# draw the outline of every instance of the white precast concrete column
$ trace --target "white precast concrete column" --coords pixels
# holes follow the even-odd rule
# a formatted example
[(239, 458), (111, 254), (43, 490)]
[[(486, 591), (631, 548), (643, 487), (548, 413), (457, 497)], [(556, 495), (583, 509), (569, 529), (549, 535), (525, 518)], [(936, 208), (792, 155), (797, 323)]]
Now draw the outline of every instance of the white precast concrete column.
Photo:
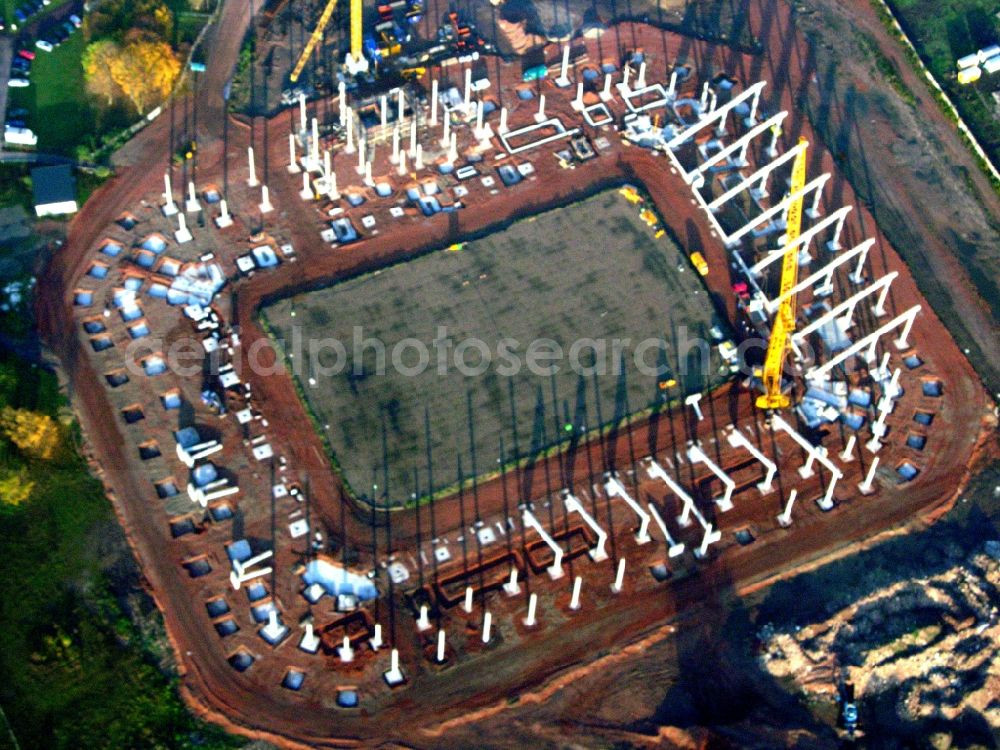
[(302, 177), (302, 188), (300, 192), (300, 197), (304, 200), (313, 200), (314, 194), (310, 184), (310, 176), (308, 172), (303, 172)]
[(622, 556), (618, 562), (617, 571), (615, 580), (611, 587), (612, 592), (616, 594), (621, 593), (623, 588), (626, 563), (626, 559)]
[(320, 638), (315, 635), (312, 622), (308, 621), (303, 624), (304, 632), (297, 647), (308, 653), (317, 653), (320, 643)]
[(562, 562), (564, 551), (553, 539), (544, 528), (531, 511), (524, 509), (522, 519), (525, 526), (533, 528), (552, 551), (554, 556), (553, 563), (548, 567), (547, 571), (551, 579), (555, 580), (563, 577)]
[(680, 526), (685, 527), (690, 524), (689, 515), (694, 515), (702, 527), (704, 533), (701, 546), (695, 552), (696, 557), (704, 557), (710, 544), (717, 542), (721, 539), (721, 531), (714, 529), (713, 525), (707, 521), (697, 508), (693, 499), (688, 492), (671, 477), (654, 459), (647, 470), (650, 477), (659, 479), (667, 485), (668, 489), (680, 498), (684, 505), (681, 515), (677, 519)]
[(353, 154), (355, 150), (354, 137), (354, 120), (353, 113), (349, 109), (346, 116), (346, 142), (344, 151), (348, 154)]
[(472, 71), (470, 67), (465, 68), (464, 92), (463, 101), (463, 110), (467, 117), (468, 115), (471, 104), (472, 80)]
[(165, 216), (174, 216), (178, 211), (172, 192), (170, 173), (167, 171), (164, 175), (164, 180), (165, 190), (164, 194), (165, 204), (162, 208), (162, 211)]
[(422, 148), (422, 144), (418, 143), (416, 149), (416, 154), (414, 164), (414, 169), (417, 171), (423, 170), (424, 166), (423, 153)]
[(554, 82), (557, 87), (564, 88), (569, 86), (570, 82), (568, 78), (568, 71), (570, 52), (570, 45), (566, 44), (563, 48), (563, 50), (560, 73)]
[(291, 133), (289, 135), (289, 163), (287, 169), (289, 173), (294, 174), (300, 171), (297, 154), (295, 138), (295, 134)]
[(735, 448), (743, 448), (747, 451), (766, 468), (767, 472), (765, 479), (756, 485), (759, 490), (762, 494), (768, 494), (772, 489), (772, 482), (777, 470), (776, 464), (768, 458), (741, 432), (736, 428), (727, 435), (727, 441), (729, 445)]
[[(781, 260), (786, 249), (800, 248), (800, 265), (804, 259), (802, 253), (808, 254), (813, 238), (820, 234), (836, 222), (840, 226), (853, 209), (851, 206), (844, 206), (820, 220), (801, 233), (792, 243), (787, 243), (787, 234), (778, 238), (779, 249), (771, 251), (749, 268), (750, 272), (759, 276), (767, 267)], [(811, 261), (811, 254), (807, 259)]]
[(432, 79), (431, 98), (431, 109), (429, 125), (434, 128), (437, 124), (437, 119), (439, 99), (438, 85), (438, 79)]
[(612, 497), (617, 496), (623, 499), (629, 507), (638, 517), (640, 521), (640, 526), (635, 538), (637, 544), (641, 545), (650, 541), (650, 537), (648, 533), (650, 518), (649, 514), (631, 497), (622, 484), (617, 478), (612, 476), (608, 478), (605, 484), (605, 492)]
[(846, 463), (854, 460), (853, 452), (856, 444), (856, 434), (851, 434), (848, 439), (843, 451), (839, 456), (840, 460)]
[(563, 499), (564, 507), (568, 513), (576, 512), (582, 517), (584, 521), (594, 532), (597, 537), (597, 541), (594, 547), (588, 551), (592, 560), (599, 562), (608, 558), (605, 547), (608, 535), (596, 521), (584, 508), (578, 499), (573, 494), (566, 494)]
[[(677, 134), (667, 142), (666, 147), (673, 150), (691, 138), (699, 131), (713, 124), (741, 103), (751, 98), (755, 99), (759, 98), (761, 92), (766, 85), (766, 81), (760, 81), (743, 92), (709, 115), (700, 119)], [(704, 90), (702, 107), (707, 100), (707, 82)]]
[(507, 123), (508, 113), (507, 108), (503, 106), (500, 111), (500, 120), (498, 132), (502, 135), (508, 131), (508, 127)]
[(351, 645), (350, 637), (345, 634), (342, 644), (338, 649), (338, 655), (342, 663), (349, 663), (353, 661), (354, 657), (354, 651)]
[(576, 611), (580, 609), (580, 598), (582, 587), (582, 583), (583, 581), (582, 576), (575, 576), (570, 602), (569, 605), (569, 610)]
[(254, 155), (254, 150), (252, 146), (247, 148), (248, 159), (249, 175), (247, 181), (247, 185), (252, 188), (257, 186), (259, 183), (257, 179), (256, 174)]
[(741, 193), (756, 182), (758, 186), (753, 193), (754, 197), (760, 198), (767, 195), (766, 182), (769, 176), (778, 168), (791, 161), (809, 145), (806, 143), (798, 143), (795, 147), (778, 158), (769, 162), (725, 192), (707, 204), (711, 211), (717, 211), (722, 205)]
[(373, 637), (369, 640), (369, 644), (373, 651), (378, 651), (384, 644), (382, 633), (382, 628), (380, 623), (375, 623)]
[(859, 258), (862, 264), (866, 258), (868, 251), (875, 241), (874, 239), (869, 239), (848, 251), (837, 256), (829, 263), (799, 282), (789, 290), (772, 300), (765, 300), (765, 309), (772, 315), (786, 299), (812, 287), (819, 281), (823, 282), (814, 292), (814, 296), (824, 296), (821, 292), (830, 293), (832, 284), (832, 279), (835, 271), (855, 258)]
[(230, 583), (234, 590), (239, 590), (243, 583), (269, 575), (272, 571), (272, 567), (265, 567), (252, 571), (239, 573), (235, 570), (230, 571)]
[(669, 101), (673, 101), (676, 97), (676, 84), (678, 76), (678, 71), (675, 67), (671, 74), (668, 91), (667, 92), (667, 97)]
[(695, 444), (688, 449), (688, 458), (694, 463), (701, 462), (722, 482), (725, 488), (725, 492), (723, 498), (715, 498), (714, 501), (719, 508), (720, 512), (725, 512), (733, 508), (732, 495), (735, 489), (735, 483), (721, 468), (717, 466), (699, 446)]
[(685, 548), (685, 544), (676, 542), (670, 533), (660, 513), (656, 507), (651, 501), (647, 503), (650, 514), (663, 534), (668, 547), (668, 558), (676, 557), (682, 554)]
[(515, 565), (511, 567), (510, 576), (508, 582), (503, 585), (503, 589), (508, 596), (517, 596), (520, 592), (520, 586), (518, 582), (518, 569)]
[(269, 197), (269, 190), (267, 185), (261, 185), (261, 201), (258, 207), (262, 215), (263, 214), (267, 214), (274, 210)]
[(700, 402), (703, 397), (703, 393), (694, 393), (696, 394), (691, 394), (685, 398), (685, 405), (690, 406), (694, 411), (699, 422), (704, 420), (704, 415), (700, 407)]
[(600, 93), (599, 97), (601, 101), (606, 103), (614, 97), (611, 89), (612, 81), (612, 75), (606, 72), (605, 76), (603, 89)]
[(826, 450), (811, 444), (779, 415), (775, 414), (771, 418), (772, 426), (785, 432), (801, 447), (808, 452), (807, 464), (799, 470), (800, 475), (807, 477), (811, 475), (811, 463), (815, 460), (824, 465), (831, 474), (831, 478), (824, 498), (818, 502), (821, 509), (828, 510), (833, 507), (833, 492), (836, 484), (843, 475), (842, 471), (827, 457)]
[(416, 154), (417, 138), (417, 126), (416, 119), (412, 118), (410, 123), (409, 144), (409, 155), (412, 159)]
[(646, 69), (647, 65), (644, 59), (640, 64), (636, 84), (637, 89), (644, 89), (646, 86)]
[(854, 356), (864, 349), (869, 349), (866, 358), (868, 362), (873, 362), (875, 358), (875, 349), (879, 339), (884, 335), (903, 325), (902, 335), (894, 342), (897, 348), (902, 349), (906, 347), (909, 333), (916, 316), (921, 309), (921, 305), (916, 305), (859, 340), (830, 360), (822, 365), (812, 368), (806, 372), (806, 379), (813, 381), (819, 381), (827, 379), (829, 372), (844, 361)]
[(416, 623), (417, 628), (420, 633), (430, 629), (431, 625), (429, 619), (428, 607), (425, 603), (420, 606), (420, 613)]
[(440, 142), (441, 148), (448, 148), (451, 140), (450, 135), (450, 113), (445, 112), (443, 119), (442, 132), (442, 136)]
[(471, 586), (467, 586), (465, 590), (464, 601), (462, 607), (466, 613), (471, 613), (473, 610), (473, 603), (474, 591)]
[(328, 197), (332, 200), (338, 200), (340, 196), (337, 183), (337, 176), (335, 171), (331, 171), (328, 180)]
[(450, 142), (446, 159), (448, 162), (453, 164), (458, 158), (457, 138), (457, 134), (452, 132)]
[(402, 88), (398, 88), (397, 91), (397, 121), (401, 127), (405, 114), (405, 105), (404, 92)]
[(544, 122), (546, 118), (545, 111), (546, 97), (544, 93), (539, 95), (539, 101), (538, 110), (534, 117), (535, 121), (539, 123)]
[(196, 189), (193, 181), (188, 181), (188, 198), (186, 204), (186, 210), (190, 213), (195, 213), (201, 211), (201, 206), (197, 199)]
[(405, 150), (399, 152), (399, 161), (397, 169), (397, 174), (400, 176), (404, 176), (408, 173), (407, 162), (407, 155)]
[[(226, 199), (222, 199), (220, 202), (220, 216), (215, 219), (216, 226), (221, 229), (231, 226), (233, 222), (228, 210), (228, 204)], [(219, 445), (217, 449), (221, 450), (223, 446)]]
[(789, 494), (788, 500), (783, 511), (777, 517), (777, 521), (781, 527), (786, 528), (791, 525), (791, 514), (797, 495), (797, 489), (792, 489)]
[(865, 299), (879, 293), (878, 303), (873, 308), (873, 312), (878, 318), (885, 314), (883, 309), (880, 314), (879, 309), (883, 307), (890, 286), (897, 276), (898, 272), (893, 271), (839, 303), (821, 316), (793, 334), (792, 341), (797, 344), (802, 341), (813, 332), (820, 329), (830, 322), (836, 320), (841, 329), (846, 331), (852, 327), (854, 311), (859, 303)]
[(399, 158), (399, 145), (400, 137), (398, 124), (393, 128), (392, 141), (392, 152), (390, 158), (390, 162), (393, 164), (398, 164)]
[(483, 629), (481, 639), (483, 644), (488, 644), (491, 639), (492, 615), (489, 611), (484, 612)]
[(577, 85), (576, 96), (571, 104), (572, 108), (576, 111), (581, 111), (584, 109), (583, 90), (583, 81), (578, 81)]
[(310, 149), (309, 160), (310, 172), (319, 169), (319, 139), (318, 118), (313, 117), (311, 121), (312, 131), (312, 136), (310, 144)]
[(405, 681), (405, 677), (399, 666), (399, 656), (397, 648), (391, 649), (390, 664), (390, 669), (383, 673), (383, 677), (388, 685), (393, 686), (400, 684)]
[(702, 162), (689, 173), (687, 182), (698, 187), (703, 183), (705, 172), (727, 159), (734, 153), (738, 152), (738, 156), (733, 161), (735, 166), (742, 168), (748, 164), (746, 156), (750, 143), (771, 125), (782, 122), (787, 116), (788, 112), (782, 111), (756, 126), (732, 143), (726, 146)]
[(863, 482), (859, 483), (858, 488), (862, 494), (868, 494), (872, 492), (872, 486), (879, 461), (879, 457), (875, 456), (872, 460), (872, 463), (865, 479)]
[(436, 659), (437, 663), (443, 663), (446, 659), (446, 632), (443, 628), (438, 630), (437, 638)]
[(305, 133), (307, 129), (307, 122), (306, 99), (304, 94), (300, 93), (298, 99), (299, 108), (300, 130), (301, 133)]
[[(344, 81), (340, 81), (338, 85), (338, 113), (339, 123), (341, 127), (345, 126), (349, 116), (348, 109), (346, 105), (346, 85)], [(305, 130), (305, 125), (303, 119), (303, 130)]]
[(536, 618), (537, 608), (537, 602), (538, 598), (536, 593), (530, 593), (527, 615), (523, 620), (524, 625), (529, 628), (535, 626), (537, 622)]

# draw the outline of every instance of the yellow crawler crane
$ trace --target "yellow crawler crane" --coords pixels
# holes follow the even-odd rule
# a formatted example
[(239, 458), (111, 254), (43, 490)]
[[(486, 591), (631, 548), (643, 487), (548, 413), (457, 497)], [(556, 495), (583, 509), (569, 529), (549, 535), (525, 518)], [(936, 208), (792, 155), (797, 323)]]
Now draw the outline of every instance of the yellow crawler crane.
[[(291, 83), (297, 82), (302, 72), (317, 44), (322, 40), (325, 29), (336, 8), (338, 0), (328, 0), (326, 5), (290, 76)], [(363, 0), (350, 0), (350, 54), (352, 59), (356, 61), (361, 60), (363, 55), (362, 44)]]
[[(791, 200), (787, 214), (785, 248), (783, 256), (780, 290), (781, 303), (774, 320), (768, 344), (762, 378), (765, 392), (756, 399), (757, 407), (770, 410), (789, 407), (791, 399), (782, 392), (781, 383), (782, 370), (790, 339), (795, 330), (796, 320), (796, 295), (791, 293), (798, 282), (798, 254), (796, 243), (800, 235), (803, 200), (802, 191), (805, 184), (807, 150), (804, 145), (793, 163), (790, 190)], [(800, 138), (799, 144), (806, 144), (805, 138)]]

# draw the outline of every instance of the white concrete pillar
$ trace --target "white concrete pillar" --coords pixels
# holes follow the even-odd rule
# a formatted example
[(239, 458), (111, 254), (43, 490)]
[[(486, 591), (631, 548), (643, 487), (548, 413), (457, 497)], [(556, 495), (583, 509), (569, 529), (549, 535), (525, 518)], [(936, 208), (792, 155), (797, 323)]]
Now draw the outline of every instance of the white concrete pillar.
[(471, 613), (473, 610), (473, 603), (474, 591), (471, 586), (466, 586), (464, 600), (462, 607), (466, 613)]
[(289, 163), (287, 169), (288, 172), (292, 174), (298, 173), (300, 169), (298, 162), (295, 138), (295, 134), (291, 133), (289, 135)]
[(644, 59), (640, 64), (639, 71), (636, 83), (637, 88), (642, 89), (646, 88), (646, 69), (647, 65)]
[(483, 629), (481, 639), (483, 644), (488, 644), (491, 639), (492, 615), (488, 610), (484, 614)]
[(696, 415), (699, 422), (704, 420), (704, 416), (700, 407), (700, 402), (703, 396), (700, 392), (695, 394), (692, 394), (686, 397), (685, 401), (685, 405), (692, 407)]
[(401, 125), (405, 116), (405, 103), (404, 92), (402, 88), (398, 88), (397, 91), (397, 122)]
[(300, 192), (300, 197), (304, 200), (313, 200), (314, 194), (310, 182), (310, 176), (308, 172), (302, 172), (302, 188)]
[(343, 639), (342, 646), (338, 648), (338, 654), (342, 663), (349, 663), (353, 661), (354, 655), (354, 651), (351, 645), (349, 636), (345, 635)]
[(415, 117), (410, 123), (409, 146), (409, 155), (411, 158), (415, 156), (417, 141), (417, 125)]
[(319, 168), (319, 141), (318, 118), (313, 117), (311, 121), (312, 136), (310, 146), (310, 155), (309, 159), (310, 163), (310, 168), (314, 170)]
[(678, 70), (674, 69), (671, 74), (668, 91), (667, 92), (667, 98), (672, 101), (676, 96), (676, 84), (678, 76)]
[(190, 232), (186, 226), (186, 216), (182, 213), (177, 213), (179, 229), (175, 233), (175, 239), (179, 244), (184, 243), (192, 239)]
[(354, 130), (353, 125), (354, 120), (353, 115), (350, 111), (347, 113), (346, 128), (346, 143), (344, 151), (348, 154), (352, 154), (355, 150), (353, 130)]
[(397, 174), (400, 176), (404, 176), (408, 173), (407, 164), (407, 155), (406, 151), (400, 151), (399, 157), (399, 161), (397, 169)]
[(626, 562), (626, 558), (621, 557), (618, 563), (616, 577), (611, 589), (613, 593), (617, 594), (621, 592), (623, 588)]
[(380, 98), (380, 123), (383, 133), (387, 126), (387, 108), (388, 104), (387, 97), (384, 93)]
[(846, 463), (854, 460), (853, 452), (856, 444), (856, 435), (852, 434), (849, 437), (843, 451), (839, 457), (841, 461)]
[(555, 80), (555, 85), (563, 89), (571, 84), (568, 78), (568, 71), (570, 52), (570, 45), (566, 44), (563, 48), (563, 51), (559, 76)]
[(305, 95), (300, 93), (298, 100), (299, 106), (300, 132), (305, 133), (307, 126), (307, 122), (306, 99)]
[(797, 489), (792, 489), (789, 494), (788, 500), (784, 509), (777, 517), (779, 525), (783, 527), (787, 527), (791, 525), (791, 514), (797, 495)]
[(536, 618), (537, 604), (537, 593), (532, 592), (529, 598), (527, 617), (523, 621), (524, 625), (529, 628), (535, 626), (537, 622)]
[(448, 149), (447, 158), (448, 163), (452, 164), (458, 159), (457, 138), (457, 134), (453, 132), (451, 136), (450, 144)]
[[(339, 123), (342, 127), (345, 126), (348, 119), (348, 110), (346, 104), (346, 85), (344, 81), (340, 81), (338, 85), (338, 111)], [(306, 128), (303, 120), (303, 130)]]
[(273, 210), (273, 206), (270, 201), (269, 196), (269, 191), (267, 185), (261, 185), (261, 193), (262, 197), (259, 205), (259, 209), (262, 214), (267, 214)]
[(437, 118), (439, 98), (438, 87), (438, 79), (432, 79), (431, 100), (431, 112), (429, 125), (434, 128), (437, 124)]
[(340, 196), (337, 183), (337, 176), (335, 171), (331, 171), (328, 180), (328, 197), (332, 200), (338, 200)]
[(422, 632), (427, 630), (431, 627), (429, 619), (428, 607), (425, 603), (420, 606), (420, 615), (416, 622), (418, 631)]
[(535, 116), (536, 122), (542, 122), (546, 119), (545, 115), (545, 111), (546, 97), (544, 93), (539, 95), (538, 111)]
[(248, 186), (252, 188), (257, 186), (259, 183), (256, 176), (254, 154), (254, 150), (252, 146), (247, 148), (248, 157), (249, 175), (247, 181)]
[(584, 109), (583, 92), (583, 81), (577, 82), (576, 96), (571, 105), (575, 111), (581, 111)]
[(399, 158), (399, 146), (400, 136), (398, 123), (394, 128), (392, 138), (392, 152), (390, 158), (390, 162), (393, 164), (398, 164)]
[(500, 116), (499, 130), (498, 132), (502, 134), (507, 132), (508, 130), (507, 120), (508, 116), (508, 112), (506, 107), (501, 107)]
[(612, 80), (612, 75), (609, 73), (605, 73), (604, 86), (600, 94), (600, 98), (602, 102), (607, 102), (614, 98), (611, 90)]
[(366, 160), (364, 168), (364, 172), (363, 181), (366, 186), (370, 187), (374, 187), (374, 181), (372, 175), (372, 163), (370, 160)]
[(580, 598), (582, 587), (582, 576), (575, 576), (571, 598), (569, 606), (570, 610), (576, 611), (580, 609)]
[(373, 651), (378, 651), (384, 644), (382, 636), (382, 629), (380, 623), (375, 623), (373, 637), (368, 641)]
[(438, 630), (436, 654), (436, 661), (439, 663), (444, 663), (446, 656), (446, 632), (443, 628)]
[(228, 204), (225, 198), (220, 201), (220, 216), (216, 218), (215, 222), (217, 227), (221, 229), (231, 226), (233, 222), (228, 210)]
[(464, 90), (463, 103), (463, 109), (466, 114), (468, 114), (471, 105), (472, 77), (472, 70), (468, 66), (465, 70)]
[(190, 213), (195, 213), (202, 210), (198, 201), (194, 182), (189, 180), (188, 187), (188, 198), (186, 204), (186, 210)]
[(393, 686), (400, 684), (405, 680), (405, 678), (399, 666), (399, 657), (397, 648), (391, 649), (390, 665), (390, 669), (383, 673), (384, 679), (388, 685)]
[(423, 153), (422, 148), (422, 144), (417, 144), (416, 151), (416, 155), (414, 163), (414, 169), (417, 171), (423, 170), (424, 166)]
[(518, 569), (516, 566), (512, 566), (508, 582), (503, 585), (503, 589), (508, 596), (517, 596), (520, 592), (520, 586), (518, 582)]
[(873, 460), (867, 475), (864, 481), (858, 485), (858, 487), (862, 494), (869, 494), (872, 490), (872, 486), (879, 461), (879, 457), (875, 456)]
[(450, 141), (450, 115), (446, 112), (443, 118), (442, 133), (442, 137), (440, 141), (441, 148), (448, 148)]

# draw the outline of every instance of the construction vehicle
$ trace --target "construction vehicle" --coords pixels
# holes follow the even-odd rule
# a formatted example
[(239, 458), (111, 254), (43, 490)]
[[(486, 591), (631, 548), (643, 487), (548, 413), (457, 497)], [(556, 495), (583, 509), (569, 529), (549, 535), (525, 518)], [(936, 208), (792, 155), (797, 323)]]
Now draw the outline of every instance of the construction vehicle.
[[(362, 32), (363, 12), (363, 0), (350, 0), (350, 50), (345, 59), (345, 66), (351, 74), (361, 73), (367, 70), (367, 61), (363, 53), (363, 36)], [(290, 76), (291, 83), (297, 82), (309, 59), (316, 47), (322, 39), (326, 28), (337, 6), (338, 0), (328, 0), (326, 5)]]
[(658, 224), (658, 219), (655, 213), (648, 209), (644, 209), (640, 211), (640, 218), (650, 227), (654, 227)]
[(690, 254), (689, 258), (691, 263), (701, 276), (707, 276), (709, 272), (709, 267), (703, 255), (700, 252), (696, 251)]
[(790, 190), (791, 200), (788, 208), (779, 297), (781, 301), (771, 329), (762, 376), (764, 391), (755, 401), (758, 408), (770, 410), (789, 407), (790, 399), (782, 390), (782, 371), (790, 340), (796, 326), (796, 296), (793, 291), (798, 282), (798, 261), (797, 242), (800, 235), (803, 200), (802, 194), (805, 183), (807, 142), (803, 137), (798, 142), (803, 146), (793, 162)]

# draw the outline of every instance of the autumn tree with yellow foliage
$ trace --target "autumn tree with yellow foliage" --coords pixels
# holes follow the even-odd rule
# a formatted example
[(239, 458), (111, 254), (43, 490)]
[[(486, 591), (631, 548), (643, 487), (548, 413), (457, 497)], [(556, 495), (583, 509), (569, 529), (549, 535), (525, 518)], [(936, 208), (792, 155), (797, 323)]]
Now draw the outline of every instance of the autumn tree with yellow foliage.
[(168, 41), (174, 34), (174, 18), (168, 7), (158, 0), (139, 0), (135, 2), (110, 0), (101, 5), (99, 10), (88, 16), (85, 32), (91, 41), (84, 52), (82, 63), (88, 90), (111, 105), (118, 98), (126, 98), (140, 115), (144, 114), (169, 94), (181, 69), (181, 64)]
[(0, 411), (0, 434), (8, 440), (25, 456), (32, 459), (45, 460), (52, 459), (56, 454), (61, 444), (61, 434), (58, 423), (49, 415), (25, 409), (21, 409), (5, 406)]

